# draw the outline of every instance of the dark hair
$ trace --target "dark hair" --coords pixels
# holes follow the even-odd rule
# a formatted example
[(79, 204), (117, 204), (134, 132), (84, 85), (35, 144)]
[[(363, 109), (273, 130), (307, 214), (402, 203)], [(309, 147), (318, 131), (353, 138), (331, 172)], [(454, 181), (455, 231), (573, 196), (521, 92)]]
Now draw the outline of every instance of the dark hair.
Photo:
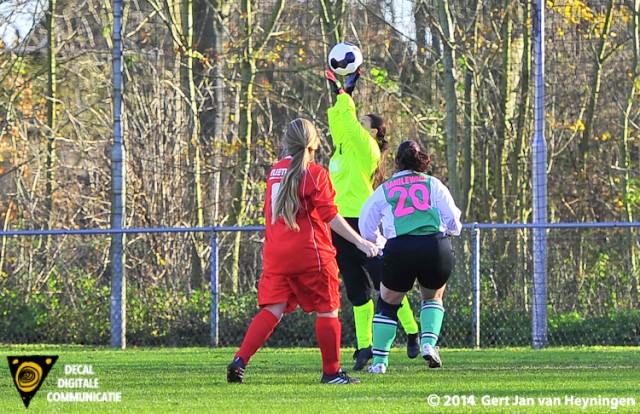
[(429, 173), (431, 170), (431, 160), (430, 156), (422, 152), (419, 143), (411, 140), (408, 140), (401, 143), (398, 148), (395, 160), (395, 163), (397, 171), (408, 170), (412, 170), (418, 172), (424, 172)]
[(370, 123), (372, 130), (374, 127), (377, 131), (375, 138), (381, 153), (381, 157), (377, 167), (372, 176), (374, 183), (374, 188), (375, 188), (386, 179), (386, 170), (387, 168), (386, 159), (390, 149), (390, 143), (385, 139), (387, 131), (386, 122), (381, 116), (374, 114), (367, 114), (366, 116), (370, 119), (371, 123)]

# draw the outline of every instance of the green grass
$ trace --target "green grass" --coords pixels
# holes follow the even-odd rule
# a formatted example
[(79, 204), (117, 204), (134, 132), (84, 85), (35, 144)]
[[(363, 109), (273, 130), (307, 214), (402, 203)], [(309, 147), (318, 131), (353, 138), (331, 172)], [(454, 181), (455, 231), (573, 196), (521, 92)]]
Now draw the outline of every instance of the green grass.
[[(1, 361), (10, 355), (59, 355), (58, 360), (26, 411), (11, 378), (7, 361), (0, 364), (0, 412), (57, 413), (297, 413), (468, 413), (639, 413), (640, 406), (640, 348), (556, 348), (537, 351), (529, 349), (493, 349), (475, 350), (441, 349), (444, 369), (427, 369), (422, 359), (408, 360), (402, 348), (392, 350), (389, 371), (384, 375), (359, 374), (363, 383), (359, 385), (319, 385), (321, 361), (318, 349), (263, 349), (252, 359), (243, 384), (226, 384), (226, 367), (235, 349), (183, 348), (153, 348), (118, 350), (75, 346), (2, 346), (0, 350)], [(56, 392), (84, 391), (80, 389), (58, 389), (57, 380), (65, 377), (64, 366), (70, 364), (92, 365), (101, 392), (121, 392), (122, 403), (55, 403), (47, 401), (47, 394)], [(634, 398), (636, 406), (613, 409), (610, 405), (589, 406), (585, 409), (567, 404), (565, 396), (584, 398)], [(529, 407), (513, 407), (515, 395), (524, 398), (534, 398), (534, 404)], [(560, 404), (553, 407), (543, 407), (538, 398), (560, 398)], [(343, 352), (344, 367), (348, 371), (352, 364), (350, 351), (346, 348)], [(441, 398), (438, 407), (430, 407), (427, 401), (431, 394)], [(497, 398), (492, 405), (482, 396)]]

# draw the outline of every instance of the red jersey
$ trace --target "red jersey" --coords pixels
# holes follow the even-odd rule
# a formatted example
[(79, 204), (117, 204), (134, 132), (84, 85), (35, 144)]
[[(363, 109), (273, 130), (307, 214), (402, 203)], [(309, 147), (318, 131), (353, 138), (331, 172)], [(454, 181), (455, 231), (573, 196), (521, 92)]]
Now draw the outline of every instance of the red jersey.
[(337, 215), (338, 209), (334, 202), (335, 192), (330, 181), (328, 171), (315, 163), (311, 162), (304, 173), (299, 187), (300, 207), (296, 217), (296, 221), (300, 229), (296, 231), (287, 227), (281, 216), (272, 225), (272, 206), (277, 196), (280, 184), (290, 164), (291, 158), (287, 157), (277, 162), (271, 169), (267, 178), (266, 195), (264, 210), (266, 220), (265, 235), (265, 240), (263, 248), (263, 274), (296, 275), (321, 272), (327, 265), (335, 264), (335, 250), (332, 243), (331, 230), (328, 223)]

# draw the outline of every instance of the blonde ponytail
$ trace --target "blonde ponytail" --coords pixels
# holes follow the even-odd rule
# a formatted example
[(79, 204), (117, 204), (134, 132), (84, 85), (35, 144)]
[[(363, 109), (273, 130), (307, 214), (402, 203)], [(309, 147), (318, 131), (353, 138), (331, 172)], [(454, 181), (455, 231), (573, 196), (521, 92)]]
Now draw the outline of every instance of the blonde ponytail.
[(316, 128), (310, 120), (299, 118), (290, 123), (284, 136), (284, 140), (285, 154), (292, 157), (289, 167), (280, 184), (278, 193), (275, 201), (272, 207), (272, 224), (275, 223), (278, 217), (282, 217), (287, 227), (295, 231), (299, 231), (299, 227), (296, 221), (296, 216), (300, 208), (299, 186), (304, 175), (312, 158), (309, 149), (316, 150), (319, 144), (319, 139)]

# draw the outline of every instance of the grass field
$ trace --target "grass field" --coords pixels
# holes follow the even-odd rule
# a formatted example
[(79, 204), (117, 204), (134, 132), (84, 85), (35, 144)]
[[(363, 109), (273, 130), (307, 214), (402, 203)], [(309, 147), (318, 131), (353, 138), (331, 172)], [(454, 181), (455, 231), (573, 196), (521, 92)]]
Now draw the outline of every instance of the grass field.
[[(428, 370), (422, 359), (409, 360), (402, 349), (394, 349), (390, 358), (391, 365), (386, 375), (359, 374), (362, 385), (320, 385), (320, 357), (317, 349), (263, 349), (252, 359), (243, 384), (226, 384), (226, 366), (236, 350), (204, 348), (153, 348), (120, 350), (74, 346), (0, 346), (0, 354), (4, 368), (0, 370), (0, 413), (7, 413), (244, 413), (452, 413), (640, 413), (640, 348), (558, 348), (536, 351), (529, 349), (441, 350), (444, 369)], [(57, 355), (58, 359), (26, 411), (11, 377), (6, 356)], [(121, 402), (52, 402), (58, 393), (89, 391), (121, 393)], [(59, 380), (67, 378), (99, 379), (99, 389), (78, 389), (58, 388)], [(93, 375), (65, 375), (65, 365), (92, 365)], [(352, 364), (350, 349), (343, 349), (344, 368), (348, 371)], [(577, 399), (592, 399), (586, 408)], [(635, 406), (621, 406), (623, 402), (635, 402)]]

